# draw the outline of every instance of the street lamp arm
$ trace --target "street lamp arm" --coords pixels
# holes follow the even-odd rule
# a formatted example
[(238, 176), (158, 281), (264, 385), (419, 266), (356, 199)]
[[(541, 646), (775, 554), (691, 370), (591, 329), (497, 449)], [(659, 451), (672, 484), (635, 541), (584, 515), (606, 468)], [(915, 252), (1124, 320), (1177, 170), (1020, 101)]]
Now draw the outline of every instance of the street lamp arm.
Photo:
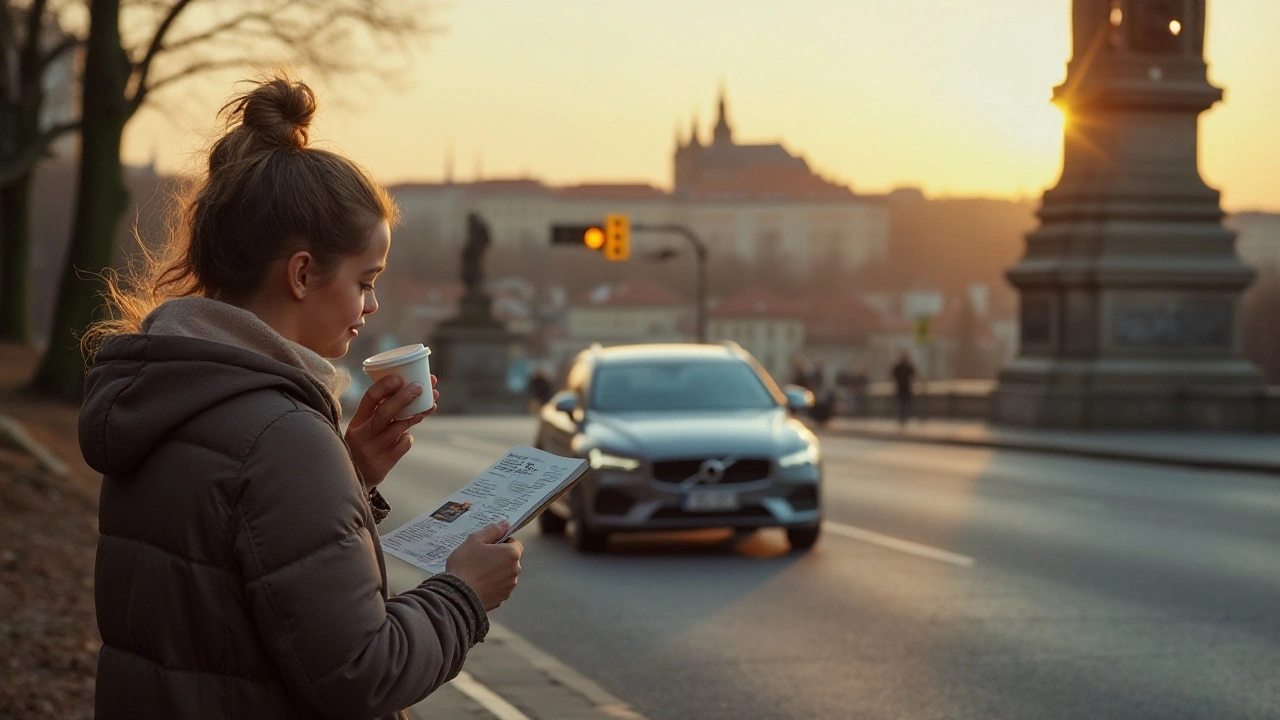
[(632, 232), (672, 233), (680, 235), (690, 242), (697, 254), (701, 257), (705, 257), (707, 253), (706, 246), (696, 234), (686, 226), (678, 224), (650, 224), (638, 223), (632, 225)]
[(652, 224), (638, 223), (631, 226), (632, 232), (666, 233), (681, 235), (693, 246), (696, 260), (696, 336), (699, 343), (707, 343), (707, 262), (708, 252), (705, 244), (690, 228), (681, 224)]

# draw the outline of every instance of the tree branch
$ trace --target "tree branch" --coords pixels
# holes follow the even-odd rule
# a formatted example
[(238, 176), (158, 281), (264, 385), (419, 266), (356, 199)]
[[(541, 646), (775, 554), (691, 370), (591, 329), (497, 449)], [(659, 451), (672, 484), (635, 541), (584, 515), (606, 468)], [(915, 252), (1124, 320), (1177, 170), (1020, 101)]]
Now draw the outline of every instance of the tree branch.
[(39, 66), (41, 74), (54, 62), (62, 55), (73, 50), (78, 47), (83, 43), (82, 39), (74, 35), (67, 33), (61, 42), (56, 45), (43, 55), (39, 62)]
[(26, 26), (26, 34), (21, 52), (21, 58), (19, 64), (19, 72), (22, 77), (21, 84), (25, 85), (30, 82), (30, 75), (36, 74), (38, 83), (42, 66), (40, 62), (41, 32), (47, 0), (33, 0), (27, 9)]
[(131, 114), (139, 108), (146, 95), (165, 86), (192, 76), (207, 72), (228, 68), (243, 67), (253, 63), (253, 59), (245, 57), (236, 57), (196, 62), (151, 82), (138, 99), (131, 101)]
[(80, 130), (80, 120), (49, 127), (31, 142), (24, 144), (21, 151), (0, 161), (0, 186), (8, 184), (28, 170), (45, 155), (49, 147), (64, 134)]
[(134, 95), (128, 102), (135, 108), (141, 104), (148, 90), (147, 79), (155, 56), (162, 48), (166, 35), (182, 11), (190, 5), (193, 0), (176, 0), (158, 26), (146, 53), (135, 69), (137, 73), (137, 82), (135, 86)]
[(24, 39), (26, 48), (39, 48), (40, 32), (47, 3), (47, 0), (33, 0), (26, 10), (26, 35)]
[[(368, 67), (368, 63), (345, 49), (359, 44), (356, 38), (365, 32), (380, 42), (405, 38), (422, 30), (419, 5), (412, 3), (388, 3), (383, 0), (246, 0), (223, 20), (210, 19), (183, 34), (168, 41), (176, 16), (194, 0), (169, 0), (168, 10), (151, 5), (156, 0), (125, 0), (165, 15), (145, 51), (135, 65), (128, 97), (131, 114), (145, 104), (151, 92), (193, 76), (215, 70), (259, 65), (270, 60), (288, 58), (325, 76), (355, 72)], [(154, 80), (159, 67), (182, 66)]]
[(224, 33), (234, 30), (251, 21), (259, 21), (263, 23), (269, 23), (287, 6), (277, 6), (274, 10), (267, 12), (245, 12), (202, 32), (187, 36), (164, 44), (158, 52), (169, 52), (181, 50), (215, 38)]
[[(15, 90), (16, 78), (13, 74), (12, 63), (14, 59), (12, 53), (16, 51), (17, 41), (16, 34), (14, 30), (18, 11), (11, 7), (9, 0), (0, 0), (0, 104), (7, 105), (16, 103), (16, 94)], [(3, 114), (9, 109), (0, 105), (0, 132), (5, 130)], [(3, 136), (0, 136), (0, 143), (3, 143)]]

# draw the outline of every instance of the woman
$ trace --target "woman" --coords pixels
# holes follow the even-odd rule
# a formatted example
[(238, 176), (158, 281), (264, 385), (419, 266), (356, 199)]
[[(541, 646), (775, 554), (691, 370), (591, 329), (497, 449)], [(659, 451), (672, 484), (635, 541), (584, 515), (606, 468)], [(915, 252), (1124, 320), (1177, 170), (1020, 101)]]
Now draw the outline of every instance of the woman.
[(103, 642), (98, 664), (96, 718), (159, 718), (394, 718), (459, 672), (468, 650), (488, 632), (487, 613), (511, 595), (519, 572), (520, 544), (497, 543), (507, 528), (495, 526), (467, 540), (449, 559), (445, 572), (398, 596), (388, 598), (385, 567), (375, 523), (390, 511), (376, 488), (412, 444), (408, 430), (429, 412), (396, 421), (397, 412), (427, 388), (386, 377), (368, 390), (343, 436), (339, 423), (342, 376), (326, 358), (339, 358), (377, 307), (373, 283), (384, 268), (397, 211), (389, 195), (353, 162), (306, 144), (316, 99), (307, 85), (275, 77), (226, 105), (227, 131), (210, 149), (207, 174), (186, 206), (177, 236), (128, 287), (112, 281), (108, 295), (114, 319), (92, 327), (85, 338), (96, 361), (88, 377), (78, 433), (85, 459), (103, 474), (96, 573), (97, 618)]

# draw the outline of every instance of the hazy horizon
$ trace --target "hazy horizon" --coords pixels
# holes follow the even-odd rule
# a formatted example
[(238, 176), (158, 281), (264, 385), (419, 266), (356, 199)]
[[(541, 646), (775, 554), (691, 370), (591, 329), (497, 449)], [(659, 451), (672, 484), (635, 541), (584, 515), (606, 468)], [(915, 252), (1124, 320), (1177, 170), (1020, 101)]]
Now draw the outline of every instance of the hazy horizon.
[[(320, 91), (322, 104), (312, 137), (366, 165), (383, 183), (439, 182), (452, 154), (455, 179), (532, 177), (554, 184), (639, 181), (669, 190), (676, 132), (685, 138), (696, 112), (704, 141), (709, 137), (719, 85), (727, 87), (730, 119), (738, 142), (782, 142), (821, 174), (867, 195), (916, 186), (930, 197), (1033, 199), (1056, 182), (1061, 167), (1062, 115), (1048, 101), (1070, 57), (1070, 0), (960, 0), (942, 5), (930, 0), (800, 0), (789, 4), (719, 0), (616, 0), (607, 4), (581, 0), (459, 0), (438, 8), (433, 20), (444, 28), (413, 54), (409, 71), (392, 85), (347, 79), (338, 88), (303, 74)], [(1226, 100), (1201, 117), (1201, 173), (1231, 211), (1280, 210), (1280, 133), (1280, 45), (1270, 41), (1280, 29), (1280, 2), (1265, 0), (1210, 1), (1207, 53), (1212, 81), (1226, 88)], [(145, 110), (128, 128), (124, 151), (127, 162), (141, 165), (155, 156), (164, 173), (187, 169), (214, 130), (213, 116), (243, 72), (212, 76), (173, 94), (168, 111)]]

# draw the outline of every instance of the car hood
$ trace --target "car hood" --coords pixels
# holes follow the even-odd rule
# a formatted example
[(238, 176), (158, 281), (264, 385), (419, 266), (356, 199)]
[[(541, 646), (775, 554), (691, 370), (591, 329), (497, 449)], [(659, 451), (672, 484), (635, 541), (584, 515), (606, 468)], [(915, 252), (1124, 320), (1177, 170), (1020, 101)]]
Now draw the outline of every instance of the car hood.
[(605, 450), (648, 459), (710, 457), (734, 455), (741, 457), (768, 457), (800, 447), (812, 440), (812, 434), (800, 422), (789, 417), (781, 408), (766, 410), (664, 413), (612, 413), (594, 412), (589, 415), (583, 438), (587, 449), (598, 447)]

